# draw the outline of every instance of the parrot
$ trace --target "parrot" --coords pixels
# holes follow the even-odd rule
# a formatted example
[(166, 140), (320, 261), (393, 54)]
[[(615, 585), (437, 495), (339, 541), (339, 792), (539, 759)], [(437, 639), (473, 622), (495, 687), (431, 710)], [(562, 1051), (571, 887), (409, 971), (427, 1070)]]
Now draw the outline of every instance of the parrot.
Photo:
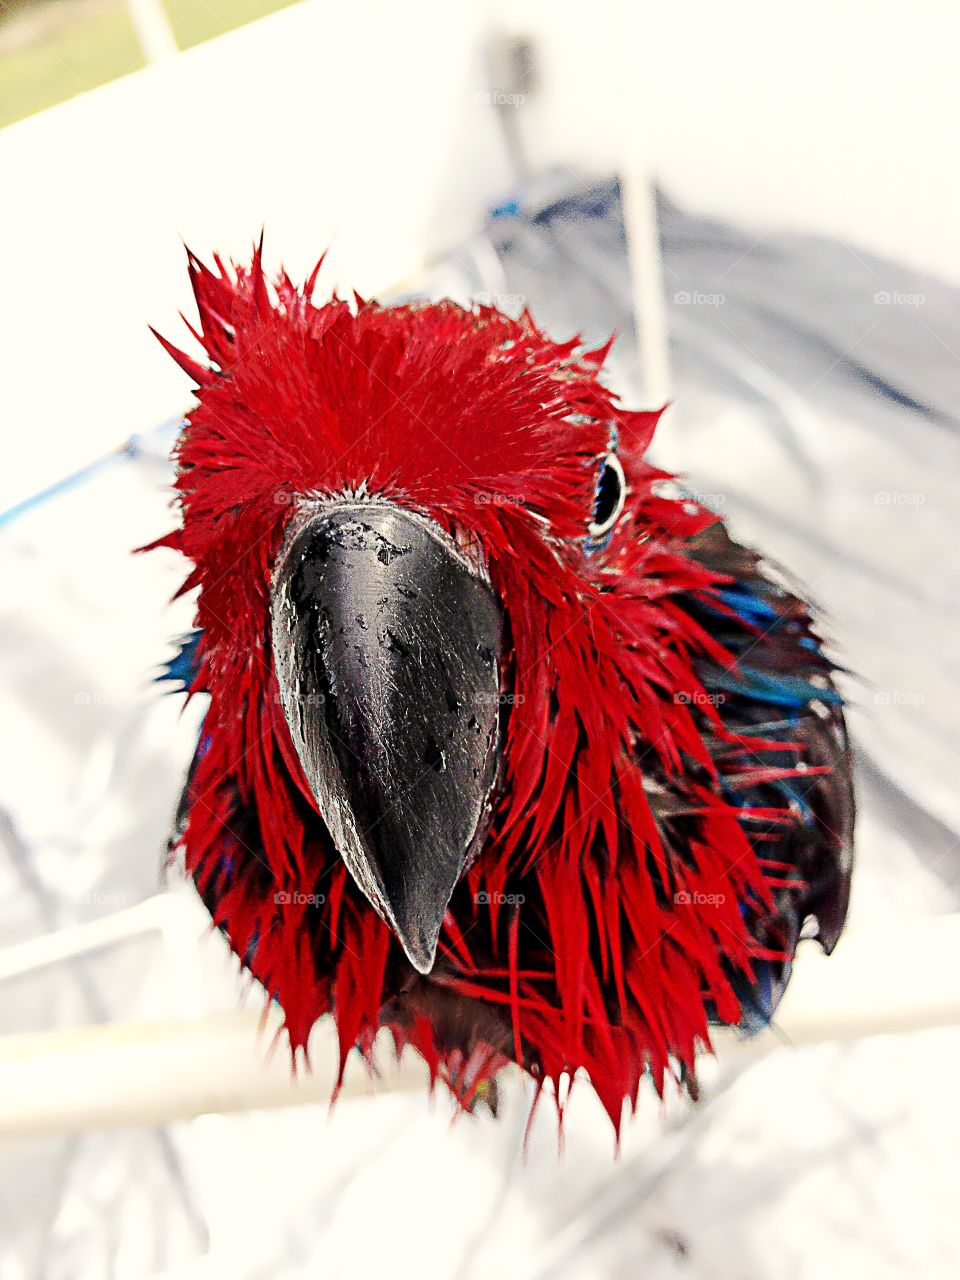
[(514, 1063), (561, 1108), (574, 1079), (586, 1079), (618, 1135), (645, 1081), (696, 1096), (698, 1062), (717, 1026), (752, 1033), (770, 1024), (804, 937), (832, 951), (846, 919), (853, 858), (854, 790), (843, 699), (816, 607), (780, 566), (733, 539), (721, 517), (648, 456), (662, 411), (630, 410), (604, 382), (609, 347), (552, 339), (531, 316), (445, 300), (386, 304), (356, 295), (313, 301), (322, 260), (302, 284), (264, 269), (262, 240), (244, 264), (186, 253), (198, 320), (185, 322), (202, 355), (194, 356), (155, 333), (192, 382), (194, 401), (174, 449), (176, 528), (154, 541), (188, 562), (180, 594), (195, 594), (195, 622), (161, 675), (188, 699), (204, 695), (203, 722), (167, 844), (240, 965), (279, 1010), (294, 1065), (309, 1068), (308, 1039), (317, 1020), (332, 1014), (340, 1062), (334, 1096), (354, 1049), (373, 1067), (373, 1043), (384, 1029), (397, 1055), (412, 1048), (465, 1112), (496, 1103), (499, 1072)]

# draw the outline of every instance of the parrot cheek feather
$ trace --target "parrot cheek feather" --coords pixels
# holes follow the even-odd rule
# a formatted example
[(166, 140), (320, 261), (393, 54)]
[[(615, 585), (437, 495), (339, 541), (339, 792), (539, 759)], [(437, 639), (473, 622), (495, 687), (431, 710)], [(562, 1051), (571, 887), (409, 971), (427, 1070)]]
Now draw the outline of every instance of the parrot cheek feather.
[[(828, 950), (844, 924), (851, 869), (854, 802), (842, 707), (809, 604), (767, 574), (760, 559), (644, 458), (659, 415), (626, 411), (598, 378), (605, 353), (552, 342), (531, 321), (444, 303), (391, 308), (335, 299), (319, 307), (282, 276), (270, 295), (258, 250), (249, 268), (189, 262), (207, 366), (171, 352), (200, 388), (177, 449), (183, 528), (159, 541), (192, 561), (184, 590), (199, 588), (196, 630), (168, 666), (166, 679), (210, 700), (170, 841), (240, 963), (282, 1009), (292, 1054), (302, 1060), (316, 1020), (334, 1015), (342, 1068), (354, 1047), (370, 1060), (379, 1029), (416, 1050), (466, 1111), (496, 1103), (496, 1074), (514, 1061), (563, 1109), (576, 1072), (585, 1072), (616, 1132), (646, 1079), (696, 1092), (696, 1059), (714, 1023), (765, 1026), (783, 990), (804, 921), (815, 920)], [(625, 485), (618, 521), (586, 555), (597, 462), (614, 448)]]

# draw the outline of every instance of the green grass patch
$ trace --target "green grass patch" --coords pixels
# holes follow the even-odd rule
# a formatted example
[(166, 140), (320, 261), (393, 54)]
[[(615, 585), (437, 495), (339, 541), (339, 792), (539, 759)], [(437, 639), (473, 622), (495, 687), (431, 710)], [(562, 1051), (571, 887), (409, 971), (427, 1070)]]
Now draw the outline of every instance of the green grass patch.
[(290, 6), (299, 0), (164, 0), (179, 48), (188, 48), (270, 13)]
[(13, 41), (14, 28), (30, 21), (29, 15), (13, 18), (0, 29), (0, 127), (134, 70), (143, 65), (143, 57), (124, 4), (119, 4), (108, 8), (91, 9), (73, 21), (65, 18), (61, 25), (36, 22), (39, 38), (27, 39), (27, 32), (17, 32), (18, 42)]
[[(144, 66), (144, 60), (124, 0), (50, 0), (42, 4), (11, 4), (0, 26), (0, 127)], [(298, 0), (164, 0), (179, 48), (188, 48), (276, 10), (290, 6)]]

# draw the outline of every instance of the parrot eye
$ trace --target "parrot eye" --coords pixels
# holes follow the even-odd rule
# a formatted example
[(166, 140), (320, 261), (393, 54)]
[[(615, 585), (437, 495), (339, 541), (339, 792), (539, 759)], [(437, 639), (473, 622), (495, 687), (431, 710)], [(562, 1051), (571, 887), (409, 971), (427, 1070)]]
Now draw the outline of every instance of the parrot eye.
[(598, 477), (592, 520), (589, 525), (589, 533), (592, 538), (602, 537), (612, 530), (623, 510), (626, 496), (626, 479), (621, 463), (614, 452), (608, 452), (602, 460)]

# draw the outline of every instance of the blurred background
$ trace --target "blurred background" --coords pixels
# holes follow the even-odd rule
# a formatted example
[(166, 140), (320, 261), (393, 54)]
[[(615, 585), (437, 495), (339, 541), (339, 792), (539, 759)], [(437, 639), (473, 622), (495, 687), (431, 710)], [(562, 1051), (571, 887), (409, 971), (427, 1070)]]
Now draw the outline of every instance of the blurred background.
[[(960, 1262), (956, 1153), (960, 1146), (957, 942), (960, 854), (958, 603), (960, 599), (960, 78), (960, 9), (948, 0), (763, 4), (408, 0), (0, 0), (0, 345), (2, 648), (0, 808), (0, 1279), (128, 1277), (487, 1277), (758, 1280), (956, 1276)], [(192, 314), (183, 247), (245, 259), (263, 226), (268, 264), (301, 279), (328, 248), (319, 286), (391, 299), (416, 294), (530, 309), (555, 337), (616, 338), (609, 377), (628, 405), (670, 404), (654, 448), (698, 498), (809, 585), (846, 668), (861, 810), (850, 935), (807, 992), (802, 1036), (783, 1033), (708, 1062), (699, 1106), (645, 1096), (617, 1157), (602, 1110), (581, 1087), (569, 1106), (562, 1157), (547, 1108), (527, 1131), (529, 1092), (511, 1079), (499, 1118), (452, 1119), (445, 1098), (428, 1099), (414, 1063), (371, 1092), (358, 1077), (330, 1115), (323, 1042), (314, 1082), (295, 1090), (256, 1032), (259, 1004), (162, 855), (200, 712), (159, 693), (152, 678), (191, 619), (191, 600), (168, 603), (183, 573), (172, 555), (129, 556), (171, 526), (169, 449), (190, 402), (185, 379), (148, 332), (149, 323), (183, 343), (178, 311)], [(801, 954), (798, 983), (820, 963)]]

